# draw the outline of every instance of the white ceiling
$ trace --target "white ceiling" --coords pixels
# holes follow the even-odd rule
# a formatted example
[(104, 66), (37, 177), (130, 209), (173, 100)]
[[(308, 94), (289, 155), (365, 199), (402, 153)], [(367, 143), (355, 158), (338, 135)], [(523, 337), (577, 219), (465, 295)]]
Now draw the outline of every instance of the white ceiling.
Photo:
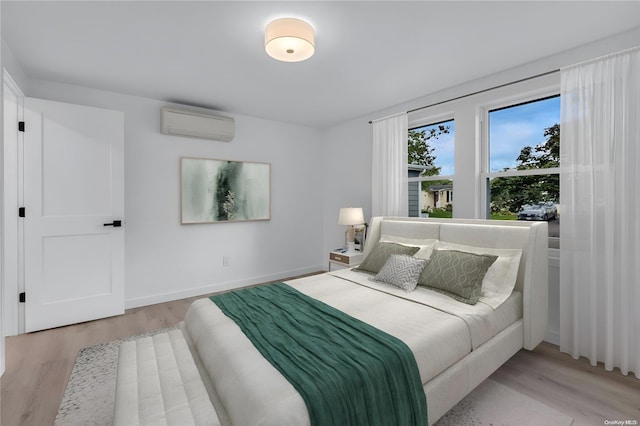
[[(2, 36), (29, 78), (57, 81), (298, 124), (322, 128), (516, 66), (640, 26), (640, 2), (585, 1), (551, 2), (361, 1), (292, 2), (194, 1), (110, 1), (42, 1), (1, 1)], [(316, 55), (303, 63), (284, 63), (273, 60), (264, 53), (263, 30), (268, 21), (280, 17), (297, 17), (309, 21), (316, 30)]]

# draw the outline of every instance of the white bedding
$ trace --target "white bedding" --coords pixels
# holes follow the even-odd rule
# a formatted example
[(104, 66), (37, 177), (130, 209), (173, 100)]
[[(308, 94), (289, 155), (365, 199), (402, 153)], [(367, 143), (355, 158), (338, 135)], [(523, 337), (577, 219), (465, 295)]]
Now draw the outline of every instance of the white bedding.
[[(304, 293), (374, 326), (404, 341), (414, 353), (423, 385), (522, 316), (522, 297), (517, 291), (495, 310), (481, 302), (473, 306), (458, 302), (444, 295), (420, 287), (412, 293), (369, 281), (370, 275), (350, 270), (343, 270), (326, 274), (311, 276), (286, 283)], [(227, 317), (208, 298), (194, 302), (187, 315), (184, 326), (233, 425), (298, 425), (309, 424), (306, 407), (301, 397), (283, 376), (264, 359), (233, 321)]]

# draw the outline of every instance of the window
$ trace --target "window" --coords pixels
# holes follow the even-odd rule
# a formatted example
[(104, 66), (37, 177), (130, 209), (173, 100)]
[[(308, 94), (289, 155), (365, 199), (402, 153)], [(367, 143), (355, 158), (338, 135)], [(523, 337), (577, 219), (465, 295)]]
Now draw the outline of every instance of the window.
[(455, 133), (455, 121), (451, 120), (437, 122), (410, 129), (408, 137), (408, 177), (409, 217), (423, 216), (451, 218), (453, 206), (454, 147)]
[(489, 110), (488, 115), (488, 171), (482, 174), (487, 183), (487, 216), (492, 219), (509, 220), (546, 220), (549, 224), (550, 247), (559, 248), (560, 219), (558, 210), (559, 192), (560, 96), (550, 97)]

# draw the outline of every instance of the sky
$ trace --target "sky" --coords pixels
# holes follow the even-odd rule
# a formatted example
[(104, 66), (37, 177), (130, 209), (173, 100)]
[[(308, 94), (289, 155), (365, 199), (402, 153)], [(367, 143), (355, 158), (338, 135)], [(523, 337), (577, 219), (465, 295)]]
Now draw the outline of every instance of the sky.
[(449, 133), (440, 135), (436, 138), (429, 139), (428, 144), (435, 149), (433, 153), (435, 157), (435, 167), (442, 167), (440, 174), (442, 176), (454, 174), (454, 148), (455, 126), (454, 119), (446, 122), (442, 122), (432, 125), (422, 127), (419, 129), (427, 129), (427, 134), (429, 133), (429, 129), (433, 128), (437, 129), (439, 125), (450, 126)]
[(545, 142), (544, 130), (560, 122), (560, 96), (556, 97), (490, 112), (489, 117), (490, 161), (490, 172), (501, 171), (505, 168), (513, 168), (518, 164), (517, 159), (523, 146), (535, 146)]
[[(560, 96), (552, 98), (494, 111), (489, 113), (490, 161), (490, 171), (501, 171), (505, 168), (511, 168), (517, 166), (517, 159), (523, 146), (535, 146), (545, 141), (544, 129), (560, 122)], [(441, 135), (436, 139), (429, 139), (429, 145), (435, 148), (434, 154), (436, 158), (435, 165), (442, 168), (439, 175), (454, 175), (454, 152), (455, 124), (452, 120), (445, 123), (437, 123), (450, 126), (450, 133)], [(438, 127), (435, 125), (422, 127), (428, 130), (432, 127)]]

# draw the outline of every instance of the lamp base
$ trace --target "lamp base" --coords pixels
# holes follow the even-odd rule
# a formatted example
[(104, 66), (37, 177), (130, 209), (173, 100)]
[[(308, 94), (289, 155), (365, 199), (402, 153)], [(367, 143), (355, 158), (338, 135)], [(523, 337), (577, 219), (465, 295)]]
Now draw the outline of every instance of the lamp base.
[(347, 253), (352, 253), (356, 252), (355, 247), (355, 242), (348, 242), (347, 245)]

